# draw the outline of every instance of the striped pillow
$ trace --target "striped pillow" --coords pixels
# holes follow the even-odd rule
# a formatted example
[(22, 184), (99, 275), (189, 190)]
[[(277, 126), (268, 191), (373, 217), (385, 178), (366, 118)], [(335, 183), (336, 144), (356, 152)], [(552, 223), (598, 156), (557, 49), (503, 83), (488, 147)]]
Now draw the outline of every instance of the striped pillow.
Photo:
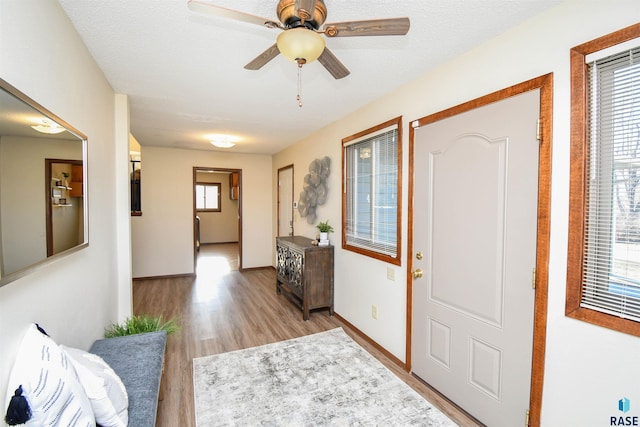
[(32, 323), (23, 338), (16, 356), (16, 361), (13, 367), (9, 378), (7, 394), (7, 408), (16, 388), (22, 387), (23, 395), (26, 399), (31, 412), (30, 418), (25, 424), (36, 426), (94, 427), (96, 424), (89, 400), (84, 391), (72, 362), (69, 357), (57, 346), (55, 342)]

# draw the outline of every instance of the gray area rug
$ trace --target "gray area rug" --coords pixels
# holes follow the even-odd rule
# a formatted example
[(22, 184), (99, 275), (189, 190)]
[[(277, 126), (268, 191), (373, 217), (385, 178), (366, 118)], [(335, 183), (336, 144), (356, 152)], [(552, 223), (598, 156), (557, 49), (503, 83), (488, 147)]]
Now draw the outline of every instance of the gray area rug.
[(198, 427), (223, 426), (453, 426), (457, 425), (413, 390), (347, 335), (340, 327), (329, 331), (253, 348), (193, 359), (196, 424)]

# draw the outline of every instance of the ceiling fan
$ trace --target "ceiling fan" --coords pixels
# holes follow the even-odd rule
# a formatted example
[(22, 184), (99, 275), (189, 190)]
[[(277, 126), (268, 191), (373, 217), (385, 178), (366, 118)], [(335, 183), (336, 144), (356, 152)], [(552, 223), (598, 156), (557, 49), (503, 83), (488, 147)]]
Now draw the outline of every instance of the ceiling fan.
[(282, 30), (275, 43), (246, 65), (245, 69), (258, 70), (281, 53), (300, 67), (317, 59), (335, 79), (342, 79), (351, 73), (326, 46), (322, 34), (330, 38), (339, 37), (404, 35), (408, 32), (410, 25), (409, 17), (365, 20), (330, 23), (323, 26), (327, 16), (327, 9), (323, 0), (279, 0), (276, 11), (279, 22), (219, 6), (200, 0), (188, 0), (188, 7), (193, 11), (236, 20)]

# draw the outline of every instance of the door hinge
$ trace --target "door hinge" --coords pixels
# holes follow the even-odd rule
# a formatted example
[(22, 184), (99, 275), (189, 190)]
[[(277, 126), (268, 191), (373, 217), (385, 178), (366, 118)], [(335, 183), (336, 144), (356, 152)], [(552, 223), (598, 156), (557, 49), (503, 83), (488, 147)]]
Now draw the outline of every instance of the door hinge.
[(541, 126), (541, 122), (540, 117), (537, 121), (536, 136), (537, 141), (540, 143), (541, 141), (541, 131), (542, 133)]
[(530, 426), (530, 410), (527, 410), (525, 416), (525, 426), (528, 427)]
[(532, 289), (536, 290), (536, 268), (533, 268), (532, 271)]

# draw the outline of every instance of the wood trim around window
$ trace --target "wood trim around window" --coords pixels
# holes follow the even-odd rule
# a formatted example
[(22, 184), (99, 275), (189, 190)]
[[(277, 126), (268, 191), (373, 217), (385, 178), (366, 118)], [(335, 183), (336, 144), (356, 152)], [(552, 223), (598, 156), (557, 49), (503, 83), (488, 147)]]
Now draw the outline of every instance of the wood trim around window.
[[(402, 248), (402, 162), (403, 149), (402, 116), (400, 116), (342, 139), (342, 240), (342, 248), (349, 251), (357, 253), (395, 265), (401, 266)], [(397, 238), (396, 257), (392, 257), (382, 253), (346, 244), (346, 221), (347, 215), (346, 208), (347, 204), (345, 186), (345, 178), (344, 173), (346, 165), (345, 152), (345, 148), (348, 143), (374, 133), (388, 127), (397, 125), (398, 150), (397, 154), (398, 158), (397, 173), (397, 215), (396, 234)]]
[(567, 285), (565, 314), (569, 317), (640, 337), (640, 323), (581, 307), (584, 246), (584, 227), (586, 211), (585, 203), (587, 194), (588, 156), (588, 111), (589, 105), (588, 96), (588, 68), (586, 62), (587, 55), (633, 39), (640, 37), (640, 24), (636, 24), (577, 46), (570, 50), (571, 72), (571, 128), (569, 231), (567, 263)]

